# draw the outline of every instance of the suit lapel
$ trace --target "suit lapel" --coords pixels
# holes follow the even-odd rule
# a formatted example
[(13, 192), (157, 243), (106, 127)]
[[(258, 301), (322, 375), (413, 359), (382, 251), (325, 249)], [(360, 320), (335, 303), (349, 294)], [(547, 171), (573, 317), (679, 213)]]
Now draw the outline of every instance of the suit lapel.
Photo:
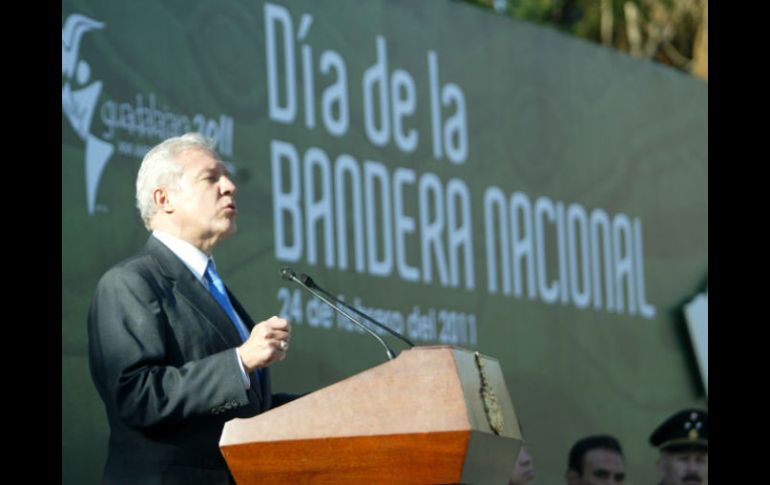
[(204, 319), (213, 325), (226, 344), (230, 346), (236, 346), (242, 343), (241, 338), (227, 314), (203, 285), (174, 253), (158, 240), (151, 236), (146, 244), (146, 250), (152, 254), (158, 262), (164, 276), (173, 282), (175, 291), (179, 294), (193, 307), (197, 309)]

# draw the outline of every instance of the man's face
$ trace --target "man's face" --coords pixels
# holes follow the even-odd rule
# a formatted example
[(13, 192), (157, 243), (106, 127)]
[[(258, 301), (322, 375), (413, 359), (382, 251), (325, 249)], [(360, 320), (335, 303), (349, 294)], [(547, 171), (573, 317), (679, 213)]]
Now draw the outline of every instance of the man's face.
[(173, 209), (171, 216), (183, 239), (200, 248), (210, 249), (221, 239), (235, 232), (236, 228), (235, 220), (237, 211), (234, 195), (236, 188), (231, 180), (223, 163), (215, 158), (212, 153), (201, 149), (190, 149), (177, 156), (177, 161), (185, 169), (177, 187), (168, 188), (169, 196)]
[(658, 469), (662, 477), (662, 485), (708, 485), (708, 456), (706, 451), (691, 451), (686, 452), (673, 453), (663, 452), (658, 462)]
[(515, 465), (514, 470), (509, 482), (509, 485), (523, 485), (532, 483), (535, 475), (533, 460), (526, 446), (522, 445), (521, 449), (518, 455), (517, 461)]
[(575, 485), (610, 485), (623, 484), (625, 477), (625, 468), (623, 460), (620, 454), (615, 451), (604, 449), (593, 449), (586, 453), (583, 459), (583, 468), (582, 475), (578, 476), (575, 473), (576, 479), (569, 482)]

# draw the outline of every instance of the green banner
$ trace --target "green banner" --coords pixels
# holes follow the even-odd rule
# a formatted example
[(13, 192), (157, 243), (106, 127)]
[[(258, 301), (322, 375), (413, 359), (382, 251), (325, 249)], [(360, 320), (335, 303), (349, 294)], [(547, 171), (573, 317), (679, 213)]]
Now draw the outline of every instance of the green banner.
[(285, 265), (312, 276), (316, 283), (407, 336), (418, 345), (447, 343), (499, 358), (522, 429), (534, 457), (539, 484), (562, 481), (569, 447), (580, 437), (599, 432), (616, 435), (625, 447), (628, 477), (634, 484), (654, 481), (656, 452), (646, 442), (654, 426), (679, 407), (706, 405), (681, 306), (701, 289), (707, 275), (707, 84), (676, 71), (458, 2), (367, 1), (363, 2), (274, 1), (177, 2), (65, 0), (62, 7), (62, 483), (97, 484), (106, 455), (107, 423), (88, 371), (86, 314), (98, 278), (113, 264), (139, 250), (148, 236), (134, 205), (134, 182), (144, 152), (169, 136), (197, 130), (214, 139), (238, 186), (239, 232), (214, 251), (221, 275), (257, 321), (278, 313), (293, 320), (294, 334), (289, 358), (273, 367), (275, 391), (302, 392), (317, 389), (386, 361), (385, 353), (375, 340), (278, 274)]

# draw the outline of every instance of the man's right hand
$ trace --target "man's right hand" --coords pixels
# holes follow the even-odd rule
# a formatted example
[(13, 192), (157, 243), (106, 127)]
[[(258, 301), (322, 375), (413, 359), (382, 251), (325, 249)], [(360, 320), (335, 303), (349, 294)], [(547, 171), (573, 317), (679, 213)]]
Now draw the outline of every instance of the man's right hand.
[(248, 374), (257, 368), (266, 367), (274, 362), (284, 360), (289, 346), (291, 327), (289, 320), (274, 316), (255, 325), (251, 332), (249, 337), (239, 348), (240, 357), (245, 370)]

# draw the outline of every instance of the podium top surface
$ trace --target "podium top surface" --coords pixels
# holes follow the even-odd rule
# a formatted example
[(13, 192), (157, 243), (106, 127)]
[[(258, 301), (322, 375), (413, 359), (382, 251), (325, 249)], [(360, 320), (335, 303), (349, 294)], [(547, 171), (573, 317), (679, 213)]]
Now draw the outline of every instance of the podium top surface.
[[(473, 351), (443, 345), (418, 347), (404, 351), (396, 358), (309, 394), (289, 403), (252, 418), (230, 420), (225, 426), (219, 446), (225, 446), (258, 441), (275, 441), (320, 438), (444, 432), (449, 431), (473, 431), (492, 432), (481, 394), (482, 378)], [(504, 423), (500, 435), (520, 439), (520, 431), (497, 359), (482, 356), (484, 378), (497, 400), (496, 405)]]

